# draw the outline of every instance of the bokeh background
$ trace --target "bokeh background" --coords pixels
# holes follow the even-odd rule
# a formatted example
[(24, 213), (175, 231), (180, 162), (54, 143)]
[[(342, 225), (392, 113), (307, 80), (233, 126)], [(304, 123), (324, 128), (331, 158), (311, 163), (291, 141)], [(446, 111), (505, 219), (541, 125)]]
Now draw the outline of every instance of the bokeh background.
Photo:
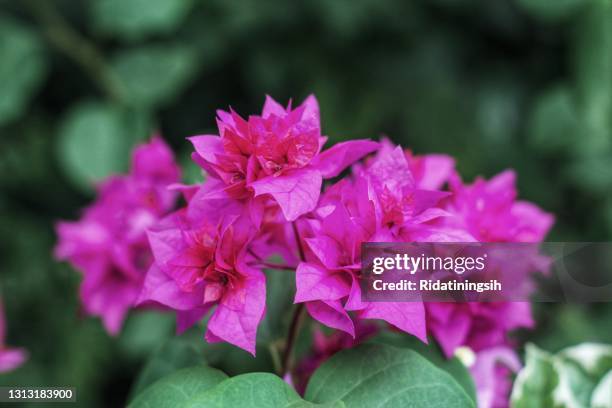
[[(126, 169), (130, 147), (157, 130), (171, 144), (186, 169), (185, 181), (199, 181), (198, 169), (190, 163), (187, 136), (215, 132), (215, 109), (231, 106), (243, 115), (260, 111), (266, 93), (281, 101), (300, 101), (312, 92), (320, 101), (324, 131), (332, 144), (343, 139), (387, 136), (418, 153), (437, 152), (453, 155), (464, 178), (492, 175), (508, 167), (517, 169), (520, 194), (558, 216), (551, 241), (609, 241), (612, 237), (612, 2), (604, 0), (322, 0), (298, 1), (216, 0), (0, 0), (0, 288), (8, 316), (8, 344), (27, 347), (32, 357), (20, 370), (0, 377), (0, 385), (62, 385), (78, 387), (79, 406), (96, 407), (122, 406), (145, 361), (173, 332), (173, 317), (148, 313), (132, 314), (119, 338), (108, 337), (98, 320), (81, 316), (76, 295), (80, 277), (69, 266), (52, 261), (53, 223), (59, 219), (74, 219), (93, 196), (92, 181)], [(538, 329), (517, 336), (552, 351), (583, 341), (612, 342), (612, 307), (608, 304), (576, 305), (537, 304)], [(237, 355), (242, 361), (244, 371), (251, 368), (248, 357)]]

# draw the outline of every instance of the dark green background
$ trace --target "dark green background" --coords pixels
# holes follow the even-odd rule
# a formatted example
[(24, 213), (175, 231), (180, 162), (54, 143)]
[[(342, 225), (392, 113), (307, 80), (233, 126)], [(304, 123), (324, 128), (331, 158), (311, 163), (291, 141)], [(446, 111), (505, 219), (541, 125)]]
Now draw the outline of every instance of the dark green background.
[[(439, 152), (455, 156), (461, 174), (469, 180), (478, 175), (490, 176), (510, 166), (518, 171), (520, 194), (558, 216), (550, 240), (605, 241), (612, 237), (612, 2), (601, 0), (417, 0), (207, 1), (185, 0), (0, 0), (0, 280), (8, 315), (9, 343), (27, 347), (32, 359), (18, 371), (0, 377), (0, 384), (77, 386), (80, 405), (90, 407), (121, 406), (144, 360), (173, 332), (172, 318), (147, 314), (133, 315), (119, 339), (108, 338), (98, 321), (81, 316), (76, 295), (80, 275), (50, 258), (54, 242), (53, 221), (77, 218), (79, 209), (92, 200), (91, 181), (126, 169), (130, 146), (159, 129), (187, 167), (187, 181), (198, 181), (197, 167), (189, 163), (190, 146), (184, 137), (215, 131), (215, 109), (229, 106), (246, 115), (260, 111), (266, 92), (282, 102), (315, 93), (321, 105), (323, 129), (333, 143), (343, 139), (387, 136), (418, 153)], [(539, 329), (519, 336), (551, 350), (586, 340), (612, 341), (612, 308), (604, 305), (538, 305)], [(255, 362), (239, 353), (233, 357), (239, 372), (268, 362), (264, 355)], [(282, 335), (274, 324), (267, 324), (261, 339), (269, 342)], [(284, 310), (292, 295), (278, 284), (278, 310)]]

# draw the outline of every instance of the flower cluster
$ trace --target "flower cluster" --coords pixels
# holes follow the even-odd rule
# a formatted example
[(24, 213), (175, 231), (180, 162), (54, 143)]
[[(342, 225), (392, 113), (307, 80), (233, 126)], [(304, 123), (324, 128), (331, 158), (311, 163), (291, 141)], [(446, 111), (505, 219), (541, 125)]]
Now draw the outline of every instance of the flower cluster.
[(168, 186), (179, 181), (180, 171), (174, 160), (172, 152), (158, 136), (149, 143), (138, 147), (133, 154), (130, 173), (124, 176), (112, 176), (97, 187), (97, 200), (85, 210), (79, 222), (59, 222), (56, 227), (59, 240), (54, 252), (58, 259), (67, 260), (83, 273), (84, 278), (80, 288), (81, 301), (86, 314), (101, 316), (108, 332), (114, 334), (118, 333), (128, 310), (133, 307), (142, 287), (145, 275), (153, 262), (153, 258), (145, 231), (172, 210), (176, 203), (177, 193), (169, 190)]
[[(461, 347), (467, 347), (477, 354), (475, 372), (494, 371), (496, 351), (509, 349), (507, 333), (514, 328), (532, 326), (528, 303), (419, 303), (365, 302), (361, 295), (361, 244), (367, 242), (541, 242), (553, 223), (553, 217), (529, 203), (516, 200), (515, 175), (509, 170), (488, 181), (479, 179), (471, 185), (464, 185), (454, 168), (454, 159), (443, 155), (418, 156), (387, 141), (354, 140), (323, 148), (327, 138), (322, 134), (318, 103), (312, 95), (300, 105), (284, 107), (267, 96), (261, 115), (242, 117), (234, 111), (217, 111), (218, 134), (190, 137), (195, 150), (191, 158), (208, 174), (204, 184), (167, 188), (178, 180), (178, 171), (167, 149), (158, 138), (137, 150), (129, 176), (112, 178), (101, 186), (98, 199), (77, 223), (59, 223), (58, 231), (60, 238), (56, 254), (74, 264), (85, 275), (81, 292), (86, 311), (102, 316), (109, 331), (116, 333), (128, 307), (155, 305), (177, 311), (177, 329), (181, 332), (210, 314), (205, 338), (208, 342), (225, 341), (255, 354), (257, 328), (265, 314), (266, 282), (262, 271), (271, 255), (280, 255), (295, 272), (296, 291), (294, 302), (303, 305), (313, 319), (342, 333), (328, 340), (319, 336), (316, 364), (337, 349), (354, 344), (373, 318), (427, 342), (428, 336), (435, 338), (449, 358)], [(479, 392), (506, 393), (500, 382), (479, 383)], [(183, 192), (185, 205), (171, 213), (177, 191)], [(336, 179), (333, 184), (322, 185), (326, 179)], [(348, 174), (336, 180), (348, 168)], [(486, 401), (498, 401), (494, 395)]]

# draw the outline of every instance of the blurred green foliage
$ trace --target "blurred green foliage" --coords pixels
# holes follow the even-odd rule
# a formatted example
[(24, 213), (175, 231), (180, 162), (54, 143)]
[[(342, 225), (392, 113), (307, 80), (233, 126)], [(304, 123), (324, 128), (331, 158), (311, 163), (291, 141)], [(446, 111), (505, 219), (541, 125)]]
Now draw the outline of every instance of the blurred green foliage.
[[(0, 0), (0, 283), (8, 315), (9, 343), (29, 348), (32, 358), (23, 368), (0, 378), (1, 384), (77, 386), (79, 405), (90, 407), (122, 406), (145, 359), (173, 334), (170, 316), (161, 324), (146, 314), (133, 314), (119, 340), (107, 337), (98, 321), (80, 316), (77, 294), (79, 276), (67, 266), (52, 261), (53, 222), (62, 218), (75, 218), (92, 197), (92, 182), (127, 168), (130, 147), (154, 132), (161, 132), (177, 152), (181, 163), (187, 163), (190, 148), (184, 137), (215, 131), (215, 109), (231, 107), (246, 115), (260, 110), (266, 92), (282, 101), (315, 93), (321, 104), (324, 130), (333, 143), (342, 139), (387, 136), (419, 153), (438, 152), (453, 154), (464, 177), (489, 176), (511, 166), (518, 171), (521, 197), (534, 201), (558, 217), (550, 240), (609, 240), (612, 235), (612, 2), (605, 0), (412, 0), (314, 0), (310, 1), (198, 0)], [(612, 319), (611, 306), (537, 305), (538, 330), (520, 335), (552, 351), (586, 340), (612, 342), (608, 328)], [(275, 286), (268, 310), (277, 319), (264, 322), (261, 331), (267, 342), (279, 341), (291, 298), (285, 283)], [(245, 372), (263, 365), (271, 368), (273, 357), (263, 344), (262, 361), (215, 346), (203, 351), (222, 361), (241, 361)], [(200, 174), (192, 164), (184, 178), (194, 182)]]

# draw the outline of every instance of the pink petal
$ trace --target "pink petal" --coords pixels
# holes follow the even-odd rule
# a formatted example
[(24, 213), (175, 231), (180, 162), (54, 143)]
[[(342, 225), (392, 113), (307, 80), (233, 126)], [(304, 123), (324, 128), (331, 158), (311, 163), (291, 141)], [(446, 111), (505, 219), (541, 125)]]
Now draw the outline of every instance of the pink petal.
[(312, 164), (320, 171), (324, 178), (333, 178), (340, 174), (344, 169), (363, 157), (368, 154), (374, 151), (378, 148), (379, 144), (376, 142), (368, 140), (357, 140), (353, 141), (348, 141), (339, 143), (321, 153), (314, 159)]
[(259, 196), (265, 194), (270, 194), (276, 201), (280, 207), (287, 221), (293, 221), (302, 215), (313, 210), (318, 202), (322, 181), (321, 174), (316, 170), (305, 168), (277, 177), (269, 176), (249, 184), (255, 191), (255, 196)]
[(434, 304), (428, 304), (428, 312), (434, 314), (434, 318), (437, 314), (442, 318), (439, 320), (430, 321), (430, 330), (440, 345), (444, 353), (447, 357), (451, 357), (454, 353), (457, 347), (465, 344), (470, 331), (472, 318), (465, 312), (454, 304), (435, 304), (436, 306), (432, 307)]
[(517, 229), (519, 230), (516, 237), (516, 242), (539, 242), (543, 240), (554, 223), (554, 216), (541, 210), (540, 208), (533, 204), (525, 201), (517, 201), (513, 206), (511, 210), (512, 213), (518, 220), (519, 225)]
[(147, 231), (150, 246), (156, 261), (159, 267), (165, 270), (167, 268), (167, 264), (175, 258), (186, 246), (181, 229), (176, 228), (163, 229), (165, 230), (155, 231), (151, 230)]
[(5, 373), (13, 370), (19, 367), (26, 361), (28, 357), (28, 352), (21, 348), (5, 348), (0, 350), (0, 373)]
[(286, 112), (285, 108), (267, 94), (266, 97), (262, 113), (262, 118), (266, 118), (273, 114), (281, 118), (285, 116), (287, 112)]
[(211, 336), (206, 338), (212, 340), (221, 339), (245, 350), (255, 355), (257, 328), (265, 312), (266, 289), (264, 276), (260, 271), (253, 272), (246, 278), (242, 287), (231, 290), (225, 295), (212, 316), (208, 324), (208, 330)]
[(206, 306), (189, 310), (181, 311), (177, 311), (176, 329), (177, 335), (182, 333), (188, 329), (201, 320), (207, 314), (210, 309), (210, 306)]
[(427, 190), (439, 190), (449, 178), (454, 168), (455, 162), (450, 156), (438, 154), (430, 154), (421, 157), (422, 172), (420, 180), (418, 180), (418, 187)]
[(306, 303), (306, 307), (310, 315), (315, 319), (329, 327), (344, 331), (353, 337), (355, 337), (355, 330), (353, 322), (338, 300), (334, 300), (332, 301), (315, 301)]
[(130, 173), (136, 177), (141, 178), (154, 179), (161, 182), (170, 183), (178, 181), (180, 177), (180, 169), (175, 162), (173, 152), (160, 136), (154, 136), (150, 142), (137, 146), (132, 155), (131, 169)]
[(148, 302), (155, 302), (176, 310), (187, 311), (202, 306), (203, 300), (203, 291), (201, 285), (191, 292), (181, 291), (176, 282), (154, 264), (149, 270), (145, 278), (142, 290), (136, 304), (142, 304)]
[(393, 302), (371, 302), (365, 309), (359, 312), (359, 317), (369, 319), (381, 319), (386, 321), (392, 325), (405, 332), (414, 335), (422, 341), (427, 343), (426, 325), (425, 318), (425, 310), (422, 302), (403, 302), (399, 303)]
[(224, 154), (223, 146), (220, 137), (216, 135), (202, 135), (188, 138), (188, 139), (193, 145), (197, 154), (203, 159), (208, 162), (213, 163), (217, 163), (216, 154)]
[(321, 263), (328, 268), (338, 268), (342, 249), (337, 241), (325, 235), (321, 235), (310, 238), (306, 238), (305, 240), (311, 250)]
[(304, 121), (310, 122), (311, 125), (317, 128), (320, 128), (320, 111), (318, 102), (315, 96), (311, 94), (304, 101), (296, 110), (300, 108), (304, 109), (301, 120)]
[(532, 317), (531, 308), (531, 304), (528, 302), (509, 302), (505, 304), (506, 308), (505, 318), (503, 324), (509, 330), (523, 327), (524, 328), (534, 328), (535, 323)]
[(349, 294), (350, 286), (343, 280), (339, 274), (333, 274), (326, 270), (316, 265), (307, 263), (299, 263), (296, 273), (296, 283), (297, 289), (294, 302), (297, 303), (318, 300), (337, 300)]

